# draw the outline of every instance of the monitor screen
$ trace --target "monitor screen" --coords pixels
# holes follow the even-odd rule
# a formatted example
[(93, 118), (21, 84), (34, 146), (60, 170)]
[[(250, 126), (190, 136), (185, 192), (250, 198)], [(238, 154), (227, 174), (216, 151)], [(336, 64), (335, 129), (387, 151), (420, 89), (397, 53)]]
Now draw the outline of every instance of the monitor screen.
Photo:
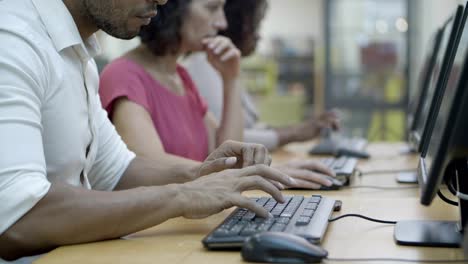
[[(450, 179), (454, 176), (457, 191), (464, 194), (468, 193), (468, 137), (468, 125), (465, 119), (468, 114), (468, 59), (468, 27), (465, 26), (467, 9), (458, 23), (454, 23), (457, 32), (454, 39), (452, 63), (448, 64), (447, 75), (447, 81), (443, 82), (440, 88), (439, 100), (434, 100), (432, 108), (433, 114), (429, 116), (428, 124), (433, 127), (428, 137), (427, 153), (421, 153), (418, 171), (418, 178), (421, 190), (420, 202), (424, 205), (429, 205), (439, 191), (439, 186), (444, 179)], [(468, 218), (468, 200), (458, 198), (458, 203), (451, 201), (442, 196), (444, 201), (459, 206), (460, 218), (456, 221), (428, 220), (416, 220), (398, 221), (394, 230), (394, 238), (398, 244), (418, 246), (445, 247), (460, 247), (463, 238), (462, 234)]]
[(430, 203), (436, 194), (443, 179), (445, 170), (450, 159), (449, 155), (450, 141), (455, 137), (454, 133), (456, 129), (460, 128), (463, 124), (456, 124), (456, 118), (462, 111), (462, 109), (467, 102), (460, 101), (463, 97), (463, 90), (468, 87), (460, 81), (463, 67), (466, 61), (468, 48), (468, 27), (464, 27), (465, 21), (462, 21), (459, 37), (455, 44), (456, 50), (453, 64), (448, 75), (448, 80), (446, 86), (441, 89), (442, 94), (440, 104), (435, 106), (435, 115), (433, 121), (433, 129), (431, 134), (428, 138), (429, 143), (425, 157), (421, 158), (421, 166), (420, 181), (422, 190), (421, 197), (421, 202), (426, 205)]
[(442, 38), (440, 46), (440, 51), (437, 57), (427, 90), (426, 98), (422, 102), (420, 115), (415, 129), (411, 134), (410, 139), (413, 145), (417, 147), (418, 152), (422, 153), (425, 149), (426, 138), (429, 131), (426, 131), (427, 120), (433, 115), (433, 111), (431, 112), (431, 106), (434, 101), (436, 101), (440, 94), (439, 88), (443, 84), (447, 74), (447, 67), (452, 57), (453, 60), (453, 46), (455, 38), (457, 34), (457, 27), (453, 27), (453, 25), (459, 25), (462, 18), (463, 7), (459, 6), (457, 9), (455, 14), (449, 18), (449, 19), (442, 28)]
[(408, 114), (407, 123), (410, 133), (416, 129), (416, 125), (422, 109), (422, 102), (424, 102), (430, 82), (436, 59), (438, 55), (440, 49), (439, 49), (443, 31), (439, 28), (432, 36), (429, 41), (429, 45), (425, 55), (421, 70), (419, 73), (417, 85), (412, 90), (410, 96), (408, 108)]

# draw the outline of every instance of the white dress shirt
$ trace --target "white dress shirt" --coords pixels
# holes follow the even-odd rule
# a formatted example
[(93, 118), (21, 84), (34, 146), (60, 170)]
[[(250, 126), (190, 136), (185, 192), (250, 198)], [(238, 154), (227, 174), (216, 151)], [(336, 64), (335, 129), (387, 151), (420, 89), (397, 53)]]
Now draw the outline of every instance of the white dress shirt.
[[(214, 69), (208, 61), (204, 52), (200, 52), (189, 55), (182, 63), (189, 73), (202, 96), (207, 102), (209, 110), (214, 114), (218, 121), (221, 119), (223, 108), (223, 84), (222, 79), (218, 72)], [(279, 137), (275, 130), (267, 128), (263, 125), (258, 123), (258, 113), (248, 93), (244, 89), (241, 95), (242, 104), (244, 112), (245, 127), (244, 132), (244, 142), (263, 144), (269, 149), (272, 150), (278, 147), (279, 143)]]
[(60, 182), (88, 189), (111, 191), (115, 186), (135, 155), (129, 151), (108, 119), (106, 112), (102, 109), (98, 95), (98, 74), (93, 58), (100, 49), (94, 36), (83, 42), (72, 17), (62, 0), (0, 0), (0, 235), (33, 207), (48, 191), (51, 183)]

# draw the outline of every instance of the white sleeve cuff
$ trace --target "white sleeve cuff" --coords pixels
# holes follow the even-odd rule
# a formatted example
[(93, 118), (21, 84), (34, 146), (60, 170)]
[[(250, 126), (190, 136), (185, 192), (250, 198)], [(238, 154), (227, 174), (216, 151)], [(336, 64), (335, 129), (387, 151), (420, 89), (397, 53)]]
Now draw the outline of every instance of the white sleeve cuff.
[[(0, 235), (2, 234), (11, 226), (30, 210), (48, 193), (51, 184), (45, 177), (34, 172), (35, 173), (27, 173), (19, 175), (14, 175), (11, 179), (0, 182), (0, 220)], [(8, 178), (8, 174), (4, 173), (0, 173), (0, 178)]]

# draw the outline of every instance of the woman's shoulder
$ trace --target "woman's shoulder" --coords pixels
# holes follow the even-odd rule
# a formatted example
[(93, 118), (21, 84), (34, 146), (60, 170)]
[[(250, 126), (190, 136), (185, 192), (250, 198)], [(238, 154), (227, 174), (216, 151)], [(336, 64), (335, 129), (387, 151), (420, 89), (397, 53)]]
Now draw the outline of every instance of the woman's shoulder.
[(140, 73), (144, 72), (144, 68), (132, 60), (128, 58), (124, 57), (122, 57), (112, 61), (104, 67), (103, 71), (102, 71), (101, 75), (116, 75), (120, 76), (129, 74), (130, 73), (134, 74), (135, 73)]
[(179, 64), (177, 66), (177, 71), (186, 88), (195, 89), (196, 89), (196, 86), (190, 74), (187, 69), (183, 65)]

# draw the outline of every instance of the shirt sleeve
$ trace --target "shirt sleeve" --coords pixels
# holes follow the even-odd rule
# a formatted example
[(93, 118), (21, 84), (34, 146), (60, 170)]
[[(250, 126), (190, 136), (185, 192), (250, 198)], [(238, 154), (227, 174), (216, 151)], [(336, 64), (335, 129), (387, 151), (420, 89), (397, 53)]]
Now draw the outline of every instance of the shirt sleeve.
[(151, 114), (151, 108), (146, 95), (145, 86), (141, 79), (141, 70), (139, 69), (132, 63), (124, 59), (119, 59), (106, 66), (100, 76), (99, 93), (101, 98), (102, 106), (108, 111), (110, 118), (112, 115), (114, 102), (121, 97), (125, 97), (129, 100), (145, 108)]
[(46, 164), (44, 155), (42, 138), (41, 107), (48, 76), (45, 57), (34, 43), (26, 41), (32, 38), (21, 33), (14, 33), (0, 28), (0, 144), (0, 235), (5, 231), (32, 208), (46, 195), (50, 187), (50, 183), (46, 176)]
[(98, 190), (109, 191), (113, 190), (120, 180), (132, 160), (134, 159), (136, 155), (128, 149), (126, 145), (118, 134), (115, 128), (107, 117), (107, 114), (101, 105), (101, 101), (97, 95), (96, 105), (98, 103), (97, 123), (98, 121), (98, 133), (97, 137), (98, 143), (98, 150), (95, 161), (89, 173), (88, 178), (93, 189)]

